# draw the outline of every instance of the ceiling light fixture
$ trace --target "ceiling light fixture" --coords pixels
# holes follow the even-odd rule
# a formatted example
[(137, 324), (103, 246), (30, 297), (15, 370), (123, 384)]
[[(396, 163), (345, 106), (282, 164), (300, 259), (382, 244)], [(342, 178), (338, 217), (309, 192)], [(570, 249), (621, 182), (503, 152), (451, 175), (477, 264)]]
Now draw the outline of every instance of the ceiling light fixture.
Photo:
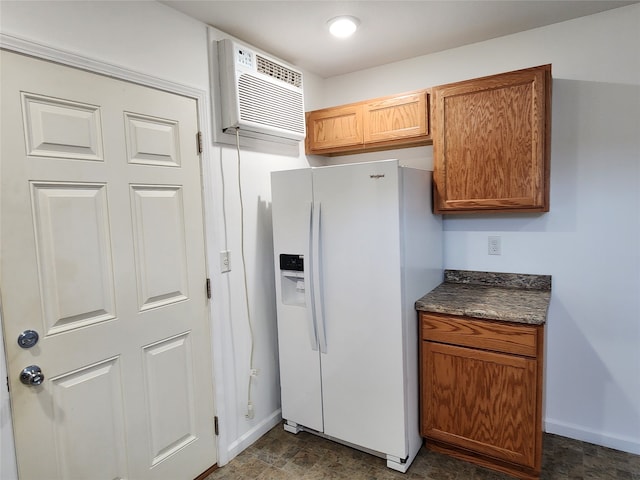
[(360, 21), (356, 17), (350, 16), (338, 16), (328, 21), (329, 29), (330, 33), (335, 36), (341, 38), (346, 38), (350, 36), (355, 32), (359, 25)]

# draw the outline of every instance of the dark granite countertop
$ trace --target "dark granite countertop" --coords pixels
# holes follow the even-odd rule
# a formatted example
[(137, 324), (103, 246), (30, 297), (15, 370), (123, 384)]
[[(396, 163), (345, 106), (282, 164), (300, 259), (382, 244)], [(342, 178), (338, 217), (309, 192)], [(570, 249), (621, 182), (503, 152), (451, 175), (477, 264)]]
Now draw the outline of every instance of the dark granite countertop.
[(417, 310), (422, 311), (467, 316), (477, 318), (539, 325), (545, 323), (551, 294), (551, 275), (514, 274), (510, 273), (478, 272), (458, 270), (445, 270), (445, 281), (433, 290), (418, 300), (415, 305)]

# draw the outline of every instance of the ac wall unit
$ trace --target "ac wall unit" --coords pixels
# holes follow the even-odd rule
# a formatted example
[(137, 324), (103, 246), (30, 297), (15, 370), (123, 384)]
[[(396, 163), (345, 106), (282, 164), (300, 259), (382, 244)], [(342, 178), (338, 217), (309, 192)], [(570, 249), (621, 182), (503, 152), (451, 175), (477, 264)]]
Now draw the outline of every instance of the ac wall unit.
[(218, 40), (218, 49), (222, 130), (226, 132), (237, 129), (240, 134), (262, 138), (266, 135), (277, 141), (281, 139), (300, 141), (305, 138), (305, 115), (304, 111), (302, 73), (279, 61), (257, 52), (230, 39)]

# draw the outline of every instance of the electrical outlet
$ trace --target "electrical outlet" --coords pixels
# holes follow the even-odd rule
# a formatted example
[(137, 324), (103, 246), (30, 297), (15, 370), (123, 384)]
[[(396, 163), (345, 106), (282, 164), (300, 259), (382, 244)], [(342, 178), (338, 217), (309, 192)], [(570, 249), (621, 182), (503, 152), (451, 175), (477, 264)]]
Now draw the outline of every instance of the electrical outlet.
[(499, 236), (489, 236), (488, 239), (488, 254), (491, 255), (501, 255), (501, 237)]
[(230, 261), (230, 251), (226, 250), (228, 251), (221, 251), (220, 254), (220, 269), (221, 273), (225, 273), (230, 271), (231, 270)]

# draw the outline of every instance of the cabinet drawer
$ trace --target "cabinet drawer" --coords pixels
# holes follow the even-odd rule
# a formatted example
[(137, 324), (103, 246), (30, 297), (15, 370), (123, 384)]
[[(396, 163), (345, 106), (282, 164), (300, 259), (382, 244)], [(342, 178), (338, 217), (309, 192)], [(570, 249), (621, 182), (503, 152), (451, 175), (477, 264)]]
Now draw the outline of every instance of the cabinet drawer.
[(422, 339), (432, 341), (520, 355), (536, 357), (537, 351), (538, 339), (542, 326), (507, 323), (496, 321), (471, 319), (467, 317), (439, 314), (421, 313), (421, 331)]

